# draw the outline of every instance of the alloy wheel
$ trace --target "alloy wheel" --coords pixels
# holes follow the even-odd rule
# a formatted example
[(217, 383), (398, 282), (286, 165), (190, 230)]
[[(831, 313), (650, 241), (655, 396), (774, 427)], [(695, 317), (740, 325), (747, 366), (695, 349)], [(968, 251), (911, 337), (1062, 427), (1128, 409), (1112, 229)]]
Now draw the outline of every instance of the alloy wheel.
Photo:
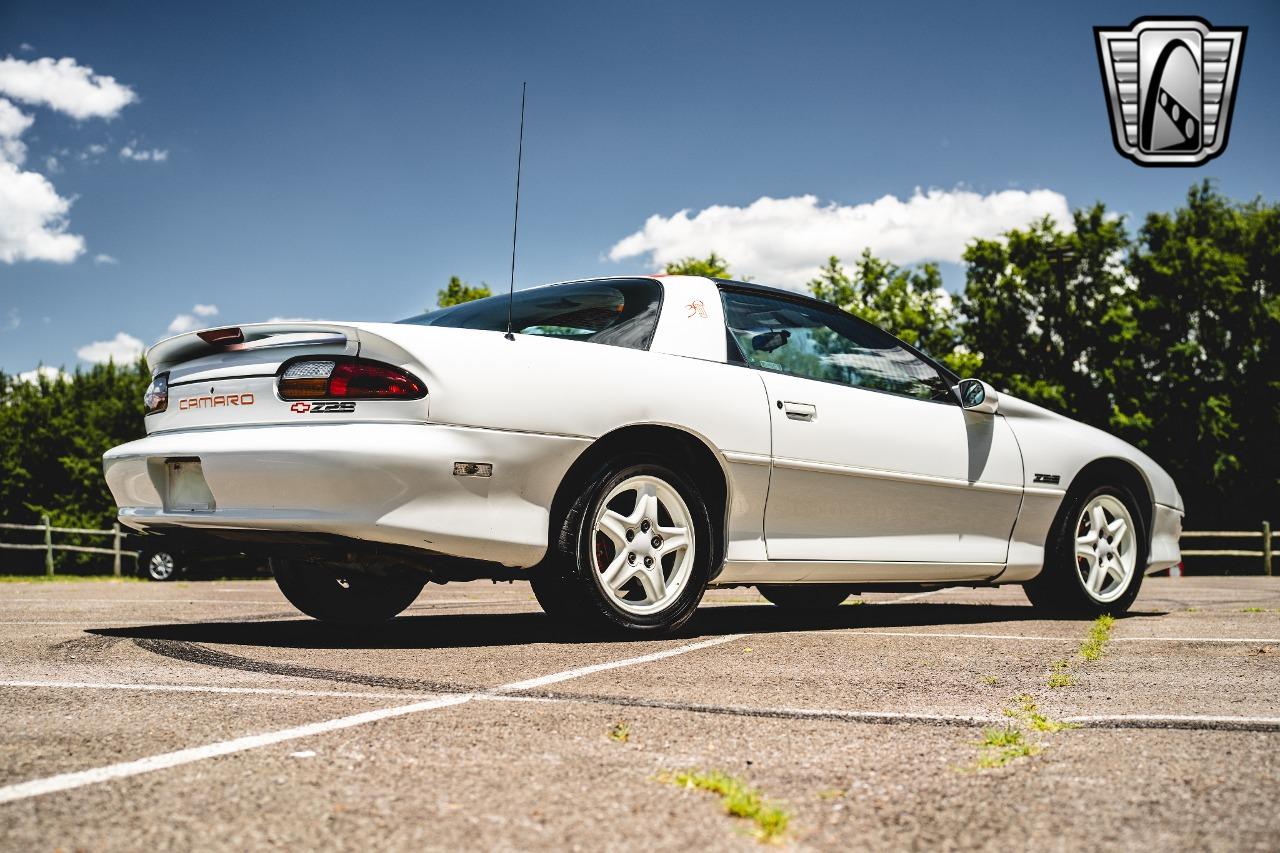
[(595, 576), (602, 589), (616, 607), (633, 614), (644, 615), (662, 611), (678, 599), (688, 583), (694, 565), (695, 545), (693, 516), (683, 498), (665, 481), (651, 475), (636, 475), (616, 485), (600, 503), (593, 523), (592, 560)]
[(1128, 509), (1120, 499), (1108, 494), (1099, 494), (1089, 501), (1080, 513), (1076, 526), (1075, 559), (1078, 573), (1086, 591), (1093, 599), (1101, 603), (1109, 603), (1121, 597), (1129, 586), (1136, 568), (1137, 544), (1134, 522)]

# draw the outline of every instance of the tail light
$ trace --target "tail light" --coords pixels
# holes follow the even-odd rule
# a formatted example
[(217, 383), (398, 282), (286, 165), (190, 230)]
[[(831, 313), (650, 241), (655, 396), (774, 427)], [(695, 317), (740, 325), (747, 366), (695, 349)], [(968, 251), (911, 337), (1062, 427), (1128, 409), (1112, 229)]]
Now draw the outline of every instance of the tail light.
[(168, 386), (169, 372), (161, 372), (153, 377), (144, 394), (144, 403), (145, 415), (161, 413), (167, 409), (168, 395)]
[(426, 395), (426, 388), (423, 382), (406, 371), (384, 363), (355, 359), (326, 359), (304, 358), (287, 363), (280, 375), (278, 389), (280, 397), (285, 400), (344, 399), (349, 400), (372, 399), (420, 399)]

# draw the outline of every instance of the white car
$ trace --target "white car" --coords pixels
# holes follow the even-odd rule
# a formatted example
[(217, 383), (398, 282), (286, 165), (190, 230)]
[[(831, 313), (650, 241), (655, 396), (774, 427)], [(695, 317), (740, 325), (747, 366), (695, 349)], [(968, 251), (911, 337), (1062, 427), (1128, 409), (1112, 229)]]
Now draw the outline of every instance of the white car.
[(1173, 481), (1150, 457), (1114, 437), (954, 374), (893, 336), (826, 303), (761, 285), (685, 276), (647, 276), (558, 283), (455, 306), (395, 323), (287, 322), (208, 330), (163, 340), (146, 353), (155, 375), (146, 397), (146, 438), (114, 448), (104, 457), (105, 473), (124, 525), (183, 541), (213, 537), (268, 554), (283, 593), (303, 612), (327, 621), (364, 622), (390, 618), (411, 604), (428, 580), (528, 579), (545, 611), (570, 620), (641, 632), (671, 631), (690, 617), (708, 586), (755, 585), (767, 599), (783, 607), (834, 607), (859, 590), (1020, 583), (1035, 605), (1086, 614), (1124, 610), (1134, 599), (1144, 574), (1176, 565), (1183, 504)]

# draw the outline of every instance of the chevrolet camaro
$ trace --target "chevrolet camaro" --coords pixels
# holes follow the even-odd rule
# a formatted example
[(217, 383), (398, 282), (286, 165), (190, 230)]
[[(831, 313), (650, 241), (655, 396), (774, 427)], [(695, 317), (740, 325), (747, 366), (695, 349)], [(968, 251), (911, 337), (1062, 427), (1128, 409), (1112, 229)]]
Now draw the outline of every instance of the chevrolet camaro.
[(411, 605), (426, 583), (476, 579), (529, 580), (542, 608), (559, 619), (631, 632), (671, 632), (690, 617), (708, 586), (752, 586), (780, 608), (833, 608), (859, 591), (1022, 584), (1034, 606), (1082, 615), (1122, 611), (1135, 599), (1144, 575), (1176, 564), (1183, 505), (1172, 479), (1146, 454), (1108, 434), (954, 373), (887, 332), (821, 301), (762, 285), (689, 276), (644, 276), (568, 281), (458, 305), (396, 322), (285, 322), (212, 329), (170, 337), (147, 350), (153, 378), (145, 397), (146, 437), (109, 450), (103, 464), (123, 525), (189, 547), (215, 543), (268, 556), (281, 591), (300, 611), (323, 620), (358, 624), (389, 619)]

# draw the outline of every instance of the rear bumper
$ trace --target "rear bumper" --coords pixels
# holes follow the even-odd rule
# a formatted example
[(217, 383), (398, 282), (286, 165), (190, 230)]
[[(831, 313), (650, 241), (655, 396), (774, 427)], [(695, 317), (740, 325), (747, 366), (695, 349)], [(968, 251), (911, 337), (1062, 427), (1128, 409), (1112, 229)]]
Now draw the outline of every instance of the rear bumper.
[[(519, 567), (534, 566), (544, 555), (548, 539), (549, 506), (564, 473), (590, 441), (582, 438), (426, 424), (373, 424), (363, 423), (241, 427), (161, 433), (113, 449), (104, 455), (104, 472), (124, 524), (134, 528), (255, 531), (326, 534)], [(214, 501), (212, 510), (187, 511), (171, 506), (166, 461), (176, 458), (197, 460)], [(455, 477), (454, 462), (490, 462), (493, 466), (493, 477)]]

